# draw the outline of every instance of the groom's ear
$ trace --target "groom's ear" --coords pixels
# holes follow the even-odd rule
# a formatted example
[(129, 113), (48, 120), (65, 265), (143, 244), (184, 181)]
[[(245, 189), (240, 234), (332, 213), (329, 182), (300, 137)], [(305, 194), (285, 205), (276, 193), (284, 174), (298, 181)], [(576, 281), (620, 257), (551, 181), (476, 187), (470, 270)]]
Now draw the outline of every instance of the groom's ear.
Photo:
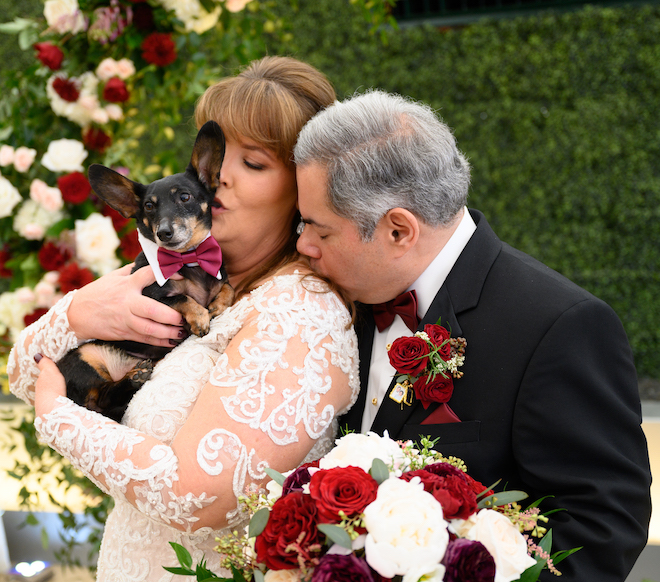
[(388, 211), (383, 218), (383, 226), (387, 231), (387, 240), (395, 254), (400, 256), (406, 253), (414, 247), (418, 240), (420, 235), (420, 225), (416, 216), (406, 209), (400, 208), (395, 208)]

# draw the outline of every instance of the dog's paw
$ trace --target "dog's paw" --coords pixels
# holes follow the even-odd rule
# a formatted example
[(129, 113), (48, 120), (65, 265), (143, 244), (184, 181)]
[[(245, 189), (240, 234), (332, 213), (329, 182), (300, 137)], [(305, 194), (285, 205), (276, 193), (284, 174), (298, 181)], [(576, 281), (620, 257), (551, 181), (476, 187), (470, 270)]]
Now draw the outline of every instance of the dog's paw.
[(225, 283), (217, 295), (210, 304), (208, 309), (211, 318), (215, 317), (219, 315), (232, 305), (234, 298), (234, 289), (227, 283)]
[(150, 377), (153, 371), (153, 362), (150, 360), (143, 360), (138, 362), (128, 375), (128, 378), (134, 386), (141, 387)]
[(201, 337), (207, 335), (210, 330), (210, 314), (206, 311), (198, 313), (194, 319), (188, 320), (192, 333), (196, 335)]

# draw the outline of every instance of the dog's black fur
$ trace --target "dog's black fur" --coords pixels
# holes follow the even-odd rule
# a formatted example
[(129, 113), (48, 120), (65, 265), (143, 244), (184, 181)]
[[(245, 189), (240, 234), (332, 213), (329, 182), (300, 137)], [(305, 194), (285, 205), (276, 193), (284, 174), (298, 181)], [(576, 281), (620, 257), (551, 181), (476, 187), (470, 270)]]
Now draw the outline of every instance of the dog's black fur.
[[(160, 179), (146, 186), (133, 181), (102, 165), (93, 164), (89, 167), (88, 176), (94, 192), (103, 200), (127, 218), (134, 218), (142, 235), (169, 250), (185, 252), (199, 245), (211, 228), (211, 211), (224, 155), (224, 137), (220, 128), (215, 122), (209, 121), (198, 132), (190, 162), (185, 172)], [(154, 362), (164, 356), (171, 348), (158, 347), (131, 341), (113, 342), (94, 340), (71, 351), (57, 363), (65, 378), (68, 397), (78, 404), (99, 412), (119, 422), (134, 394), (150, 376)], [(162, 287), (155, 283), (145, 288), (143, 294), (165, 303), (181, 313), (186, 330), (201, 336), (209, 332), (210, 319), (223, 311), (232, 303), (234, 294), (224, 275), (220, 281), (197, 266), (184, 266), (179, 272), (184, 278), (180, 280), (168, 280)], [(136, 259), (133, 271), (149, 264), (141, 252)]]

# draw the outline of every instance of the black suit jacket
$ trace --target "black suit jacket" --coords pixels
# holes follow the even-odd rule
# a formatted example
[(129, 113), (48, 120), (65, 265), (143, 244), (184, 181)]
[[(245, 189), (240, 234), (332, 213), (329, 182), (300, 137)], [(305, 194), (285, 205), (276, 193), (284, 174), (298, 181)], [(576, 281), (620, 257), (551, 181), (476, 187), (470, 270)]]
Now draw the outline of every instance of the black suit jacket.
[[(419, 440), (420, 435), (439, 439), (435, 448), (446, 456), (454, 455), (466, 461), (470, 475), (489, 486), (499, 480), (509, 489), (523, 489), (532, 501), (551, 494), (541, 507), (544, 512), (558, 507), (567, 510), (552, 514), (553, 550), (585, 547), (559, 565), (563, 582), (623, 582), (646, 542), (650, 515), (650, 472), (646, 441), (641, 428), (641, 409), (632, 352), (620, 320), (609, 306), (538, 261), (500, 241), (480, 212), (470, 211), (478, 227), (418, 327), (442, 319), (442, 324), (467, 340), (466, 360), (449, 405), (463, 422), (447, 424), (421, 424), (434, 408), (424, 409), (419, 402), (403, 408), (385, 396), (371, 429), (381, 435), (386, 428), (391, 438)], [(365, 400), (374, 325), (369, 309), (361, 309), (356, 326), (360, 347), (362, 392), (354, 407), (339, 423), (359, 432)], [(546, 571), (540, 580), (557, 579)]]

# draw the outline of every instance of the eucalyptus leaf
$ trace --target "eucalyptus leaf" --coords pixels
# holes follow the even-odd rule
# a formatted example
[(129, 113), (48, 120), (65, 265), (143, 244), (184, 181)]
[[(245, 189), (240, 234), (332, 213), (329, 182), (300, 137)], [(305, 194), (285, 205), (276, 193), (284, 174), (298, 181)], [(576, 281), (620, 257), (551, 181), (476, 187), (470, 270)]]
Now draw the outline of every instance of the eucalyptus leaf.
[(265, 582), (265, 577), (261, 570), (255, 568), (253, 572), (253, 576), (254, 582)]
[(317, 529), (329, 538), (332, 542), (341, 546), (347, 549), (352, 549), (352, 540), (348, 533), (341, 527), (331, 524), (319, 524)]
[(266, 474), (272, 478), (278, 485), (283, 486), (285, 479), (285, 477), (280, 473), (269, 467), (265, 469)]
[(513, 490), (511, 491), (505, 491), (493, 494), (480, 500), (478, 504), (479, 509), (491, 507), (507, 505), (511, 503), (515, 503), (525, 499), (529, 496), (525, 492)]
[(269, 509), (264, 507), (258, 510), (252, 517), (249, 523), (248, 533), (248, 537), (252, 538), (262, 533), (265, 528), (269, 518), (270, 514)]
[(385, 463), (381, 459), (375, 458), (372, 463), (370, 474), (379, 485), (383, 482), (389, 478), (389, 470)]

